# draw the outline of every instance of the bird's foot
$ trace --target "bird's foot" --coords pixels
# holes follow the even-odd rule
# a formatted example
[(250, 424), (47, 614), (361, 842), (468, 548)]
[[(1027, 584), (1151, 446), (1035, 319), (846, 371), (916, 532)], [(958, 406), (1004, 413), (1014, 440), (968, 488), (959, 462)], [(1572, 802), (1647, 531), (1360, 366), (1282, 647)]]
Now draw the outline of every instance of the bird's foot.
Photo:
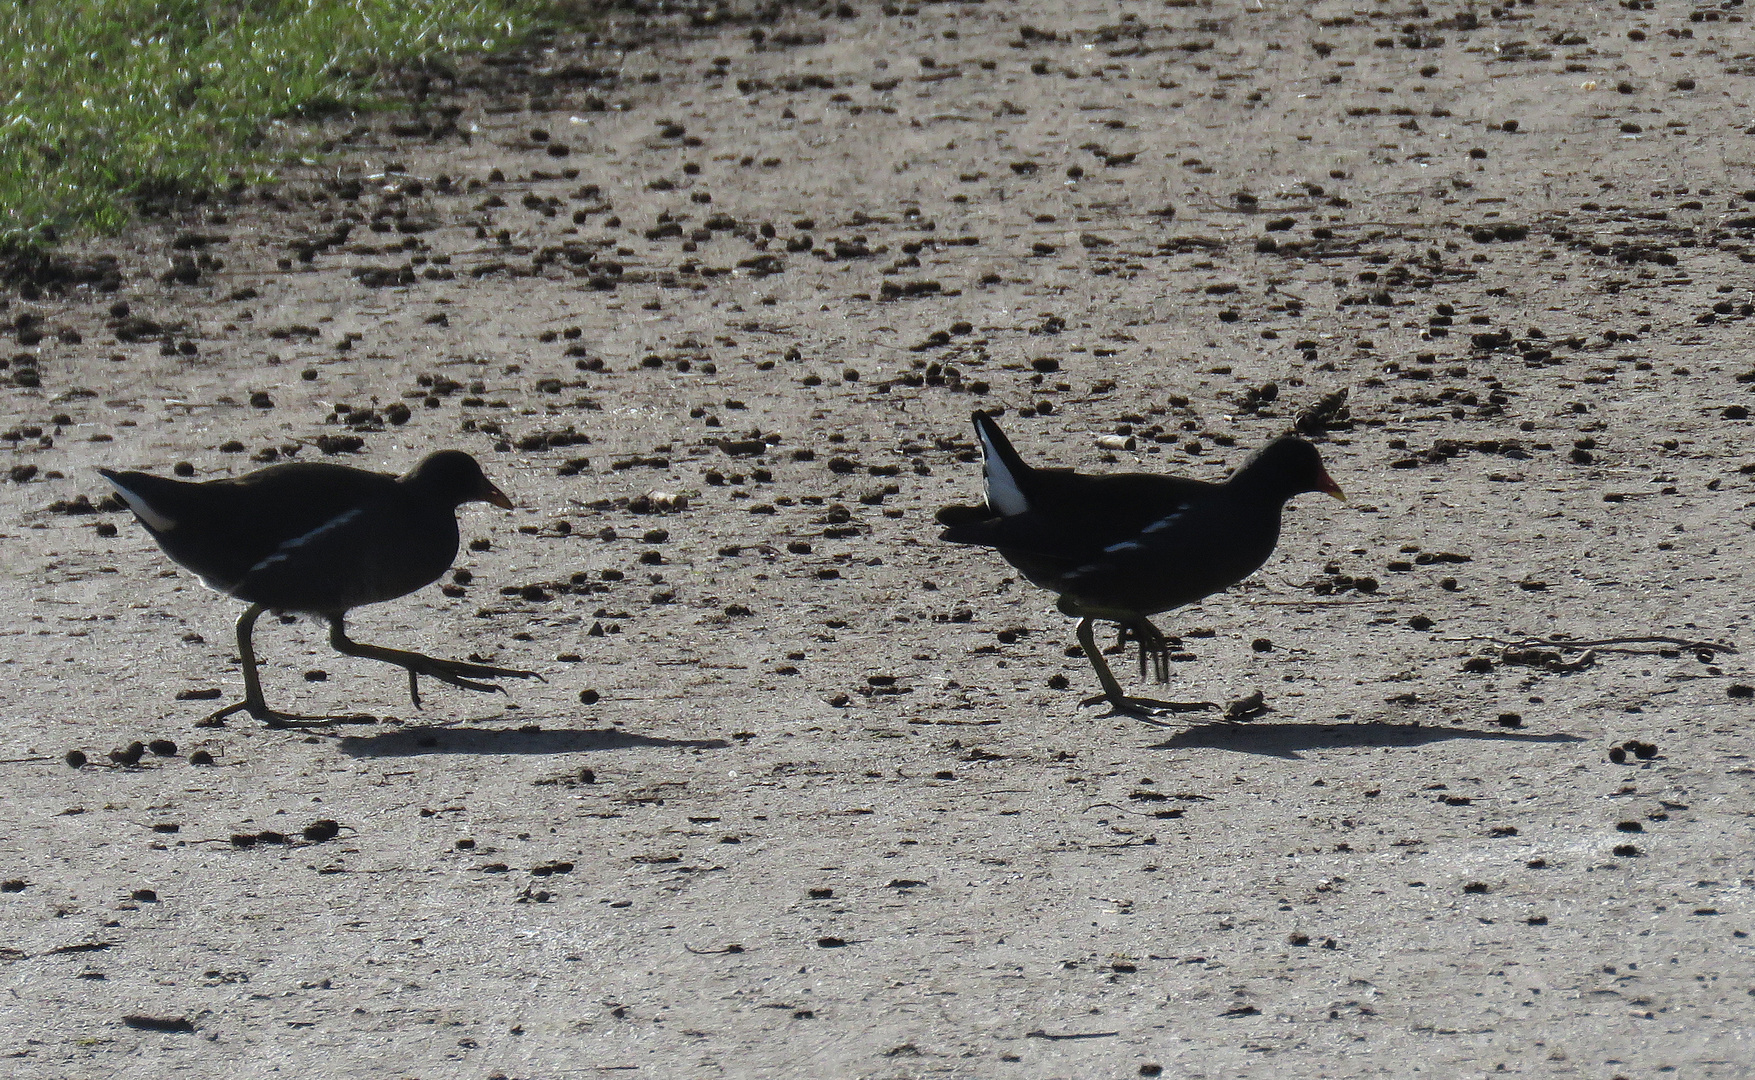
[(463, 661), (432, 657), (416, 652), (356, 642), (346, 636), (342, 623), (338, 618), (332, 621), (331, 646), (342, 654), (388, 663), (407, 670), (411, 700), (416, 710), (421, 707), (417, 677), (426, 675), (449, 685), (481, 692), (505, 692), (504, 688), (494, 683), (480, 680), (511, 678), (545, 680), (536, 672), (498, 667), (475, 661)]
[(507, 692), (498, 683), (478, 681), (484, 679), (517, 678), (532, 678), (546, 682), (539, 673), (524, 670), (501, 668), (479, 663), (438, 658), (400, 650), (380, 650), (372, 657), (402, 666), (408, 672), (409, 690), (413, 706), (417, 709), (421, 708), (418, 680), (419, 675), (426, 675), (449, 685), (481, 692)]
[(267, 728), (317, 728), (348, 724), (377, 724), (378, 717), (368, 714), (343, 714), (320, 716), (309, 716), (290, 714), (267, 708), (265, 704), (246, 699), (219, 710), (194, 725), (199, 728), (218, 728), (226, 726), (226, 718), (238, 712), (246, 712), (253, 718), (263, 722)]
[(341, 725), (371, 725), (379, 723), (379, 718), (370, 714), (359, 713), (309, 717), (272, 712), (267, 716), (261, 718), (267, 727), (274, 729), (304, 729), (323, 728)]
[(1143, 620), (1134, 624), (1119, 624), (1118, 629), (1117, 649), (1124, 651), (1130, 639), (1138, 644), (1138, 667), (1140, 679), (1148, 678), (1148, 662), (1150, 666), (1150, 677), (1159, 684), (1167, 684), (1169, 680), (1169, 658), (1172, 650), (1168, 640), (1160, 630), (1148, 621)]
[(411, 653), (394, 661), (410, 672), (411, 680), (417, 675), (426, 675), (450, 685), (482, 692), (505, 692), (504, 688), (494, 683), (479, 681), (483, 679), (530, 678), (545, 681), (539, 673), (524, 670), (502, 668), (479, 663), (430, 657), (420, 654)]
[(1098, 695), (1081, 702), (1081, 708), (1107, 703), (1111, 709), (1110, 715), (1124, 715), (1150, 721), (1162, 715), (1192, 712), (1217, 710), (1222, 707), (1212, 702), (1175, 702), (1152, 698), (1132, 697), (1125, 696), (1114, 698), (1107, 695)]

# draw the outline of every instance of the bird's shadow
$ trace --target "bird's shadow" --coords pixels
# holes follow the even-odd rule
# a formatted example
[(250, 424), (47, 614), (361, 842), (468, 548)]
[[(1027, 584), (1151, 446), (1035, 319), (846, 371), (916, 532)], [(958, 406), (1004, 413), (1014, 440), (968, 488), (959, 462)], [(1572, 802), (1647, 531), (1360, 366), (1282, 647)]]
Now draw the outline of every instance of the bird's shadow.
[(1223, 749), (1303, 761), (1299, 751), (1352, 747), (1411, 747), (1452, 740), (1471, 740), (1552, 744), (1584, 742), (1581, 737), (1565, 733), (1540, 734), (1509, 730), (1486, 730), (1406, 724), (1365, 723), (1329, 724), (1286, 723), (1215, 723), (1192, 726), (1148, 748), (1164, 750), (1202, 748)]
[(722, 749), (731, 745), (726, 739), (674, 739), (636, 734), (615, 728), (571, 729), (456, 727), (424, 724), (368, 736), (345, 736), (336, 740), (337, 750), (353, 758), (407, 757), (440, 754), (506, 755), (548, 755), (637, 748)]

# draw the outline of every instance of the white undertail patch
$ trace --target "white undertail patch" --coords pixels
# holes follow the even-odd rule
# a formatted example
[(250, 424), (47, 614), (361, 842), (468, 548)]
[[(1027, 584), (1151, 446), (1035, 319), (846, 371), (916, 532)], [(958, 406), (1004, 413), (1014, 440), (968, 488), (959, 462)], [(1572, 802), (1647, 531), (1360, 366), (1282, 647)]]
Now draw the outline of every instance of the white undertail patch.
[(138, 518), (151, 529), (157, 532), (169, 532), (177, 526), (177, 521), (157, 511), (142, 497), (125, 486), (115, 478), (106, 476), (107, 480)]
[(984, 468), (986, 501), (990, 508), (1003, 516), (1012, 516), (1023, 513), (1028, 509), (1027, 500), (994, 444), (990, 441), (986, 429), (982, 428), (980, 432), (984, 453)]

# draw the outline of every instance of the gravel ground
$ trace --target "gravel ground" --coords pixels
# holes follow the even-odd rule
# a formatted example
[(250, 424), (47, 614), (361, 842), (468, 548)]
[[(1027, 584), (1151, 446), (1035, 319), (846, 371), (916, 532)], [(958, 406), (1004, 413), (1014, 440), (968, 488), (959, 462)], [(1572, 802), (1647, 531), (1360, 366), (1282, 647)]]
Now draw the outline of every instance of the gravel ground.
[[(1755, 1076), (1751, 692), (1751, 337), (1753, 56), (1742, 5), (1552, 3), (1369, 11), (1335, 3), (1024, 3), (631, 12), (527, 55), (410, 76), (408, 110), (325, 122), (332, 157), (197, 205), (166, 203), (123, 238), (72, 250), (6, 291), (8, 483), (0, 484), (8, 810), (0, 818), (0, 1048), (12, 1077), (930, 1077)], [(398, 673), (332, 654), (318, 624), (264, 620), (255, 637), (271, 705), (379, 719), (310, 733), (196, 723), (240, 687), (229, 602), (202, 589), (105, 500), (97, 465), (225, 477), (292, 455), (396, 471), (448, 445), (473, 451), (520, 509), (464, 508), (463, 577), (354, 615), (359, 639), (542, 671), (499, 697), (434, 686), (417, 714)], [(969, 412), (997, 409), (1024, 456), (1041, 464), (1221, 477), (1252, 448), (1298, 423), (1353, 501), (1297, 500), (1274, 559), (1242, 587), (1159, 621), (1179, 642), (1170, 696), (1264, 702), (1235, 723), (1194, 715), (1154, 726), (1077, 705), (1096, 685), (1064, 617), (992, 553), (938, 543), (932, 512), (981, 490)]]

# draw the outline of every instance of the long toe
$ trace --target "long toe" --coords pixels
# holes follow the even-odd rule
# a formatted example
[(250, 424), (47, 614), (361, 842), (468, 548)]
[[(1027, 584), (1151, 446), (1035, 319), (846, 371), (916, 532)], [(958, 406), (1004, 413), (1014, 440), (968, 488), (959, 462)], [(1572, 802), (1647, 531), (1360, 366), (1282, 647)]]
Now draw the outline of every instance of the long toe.
[(508, 678), (533, 678), (545, 682), (538, 673), (517, 669), (507, 669), (478, 663), (431, 657), (422, 654), (383, 649), (376, 658), (403, 666), (409, 672), (410, 694), (416, 708), (420, 708), (418, 676), (425, 675), (448, 685), (479, 692), (506, 692), (504, 688), (495, 683), (478, 680)]
[(217, 728), (226, 726), (226, 719), (235, 713), (245, 712), (269, 728), (309, 728), (331, 726), (341, 724), (376, 724), (377, 717), (363, 713), (310, 716), (286, 713), (264, 707), (254, 707), (248, 702), (238, 702), (214, 713), (194, 725), (199, 728)]
[(239, 712), (248, 711), (254, 718), (261, 719), (270, 711), (246, 700), (233, 703), (212, 713), (202, 720), (197, 722), (195, 726), (201, 728), (215, 728), (224, 727), (227, 718)]
[(1169, 647), (1162, 640), (1149, 646), (1143, 640), (1140, 647), (1139, 664), (1141, 678), (1147, 677), (1148, 657), (1150, 661), (1151, 676), (1157, 683), (1164, 684), (1169, 682)]
[(355, 642), (345, 637), (337, 625), (331, 636), (331, 645), (343, 654), (391, 664), (405, 669), (411, 675), (411, 692), (418, 708), (419, 703), (418, 690), (412, 683), (415, 676), (426, 675), (448, 684), (475, 690), (490, 691), (501, 689), (471, 680), (511, 678), (543, 680), (539, 673), (518, 669), (503, 668), (481, 663), (434, 657), (416, 652)]
[(1131, 701), (1161, 712), (1179, 713), (1220, 710), (1221, 706), (1216, 703), (1203, 701), (1195, 702), (1177, 702), (1151, 698), (1130, 698)]
[(476, 681), (442, 670), (423, 670), (419, 672), (451, 686), (482, 692), (506, 692), (504, 687), (494, 683)]
[(1108, 705), (1109, 711), (1103, 716), (1128, 716), (1148, 723), (1157, 724), (1160, 711), (1144, 699), (1124, 697), (1116, 701), (1105, 695), (1099, 695), (1081, 702), (1081, 706)]
[(546, 681), (539, 673), (527, 670), (502, 668), (483, 665), (470, 665), (462, 674), (485, 678), (502, 678), (535, 679), (539, 681)]
[(306, 716), (276, 712), (271, 712), (261, 718), (269, 729), (319, 729), (342, 725), (374, 725), (379, 721), (375, 715), (361, 713), (318, 716)]
[[(428, 674), (443, 681), (451, 681), (446, 677), (501, 678), (534, 678), (543, 681), (539, 673), (524, 670), (502, 668), (476, 663), (428, 657), (421, 657), (424, 662), (417, 668), (424, 674)], [(453, 685), (468, 685), (464, 683), (453, 683)]]
[(1175, 702), (1152, 698), (1124, 697), (1118, 701), (1105, 695), (1096, 695), (1081, 702), (1081, 708), (1105, 704), (1110, 706), (1112, 715), (1127, 715), (1142, 719), (1150, 719), (1165, 713), (1181, 713), (1218, 710), (1220, 705), (1210, 702)]

